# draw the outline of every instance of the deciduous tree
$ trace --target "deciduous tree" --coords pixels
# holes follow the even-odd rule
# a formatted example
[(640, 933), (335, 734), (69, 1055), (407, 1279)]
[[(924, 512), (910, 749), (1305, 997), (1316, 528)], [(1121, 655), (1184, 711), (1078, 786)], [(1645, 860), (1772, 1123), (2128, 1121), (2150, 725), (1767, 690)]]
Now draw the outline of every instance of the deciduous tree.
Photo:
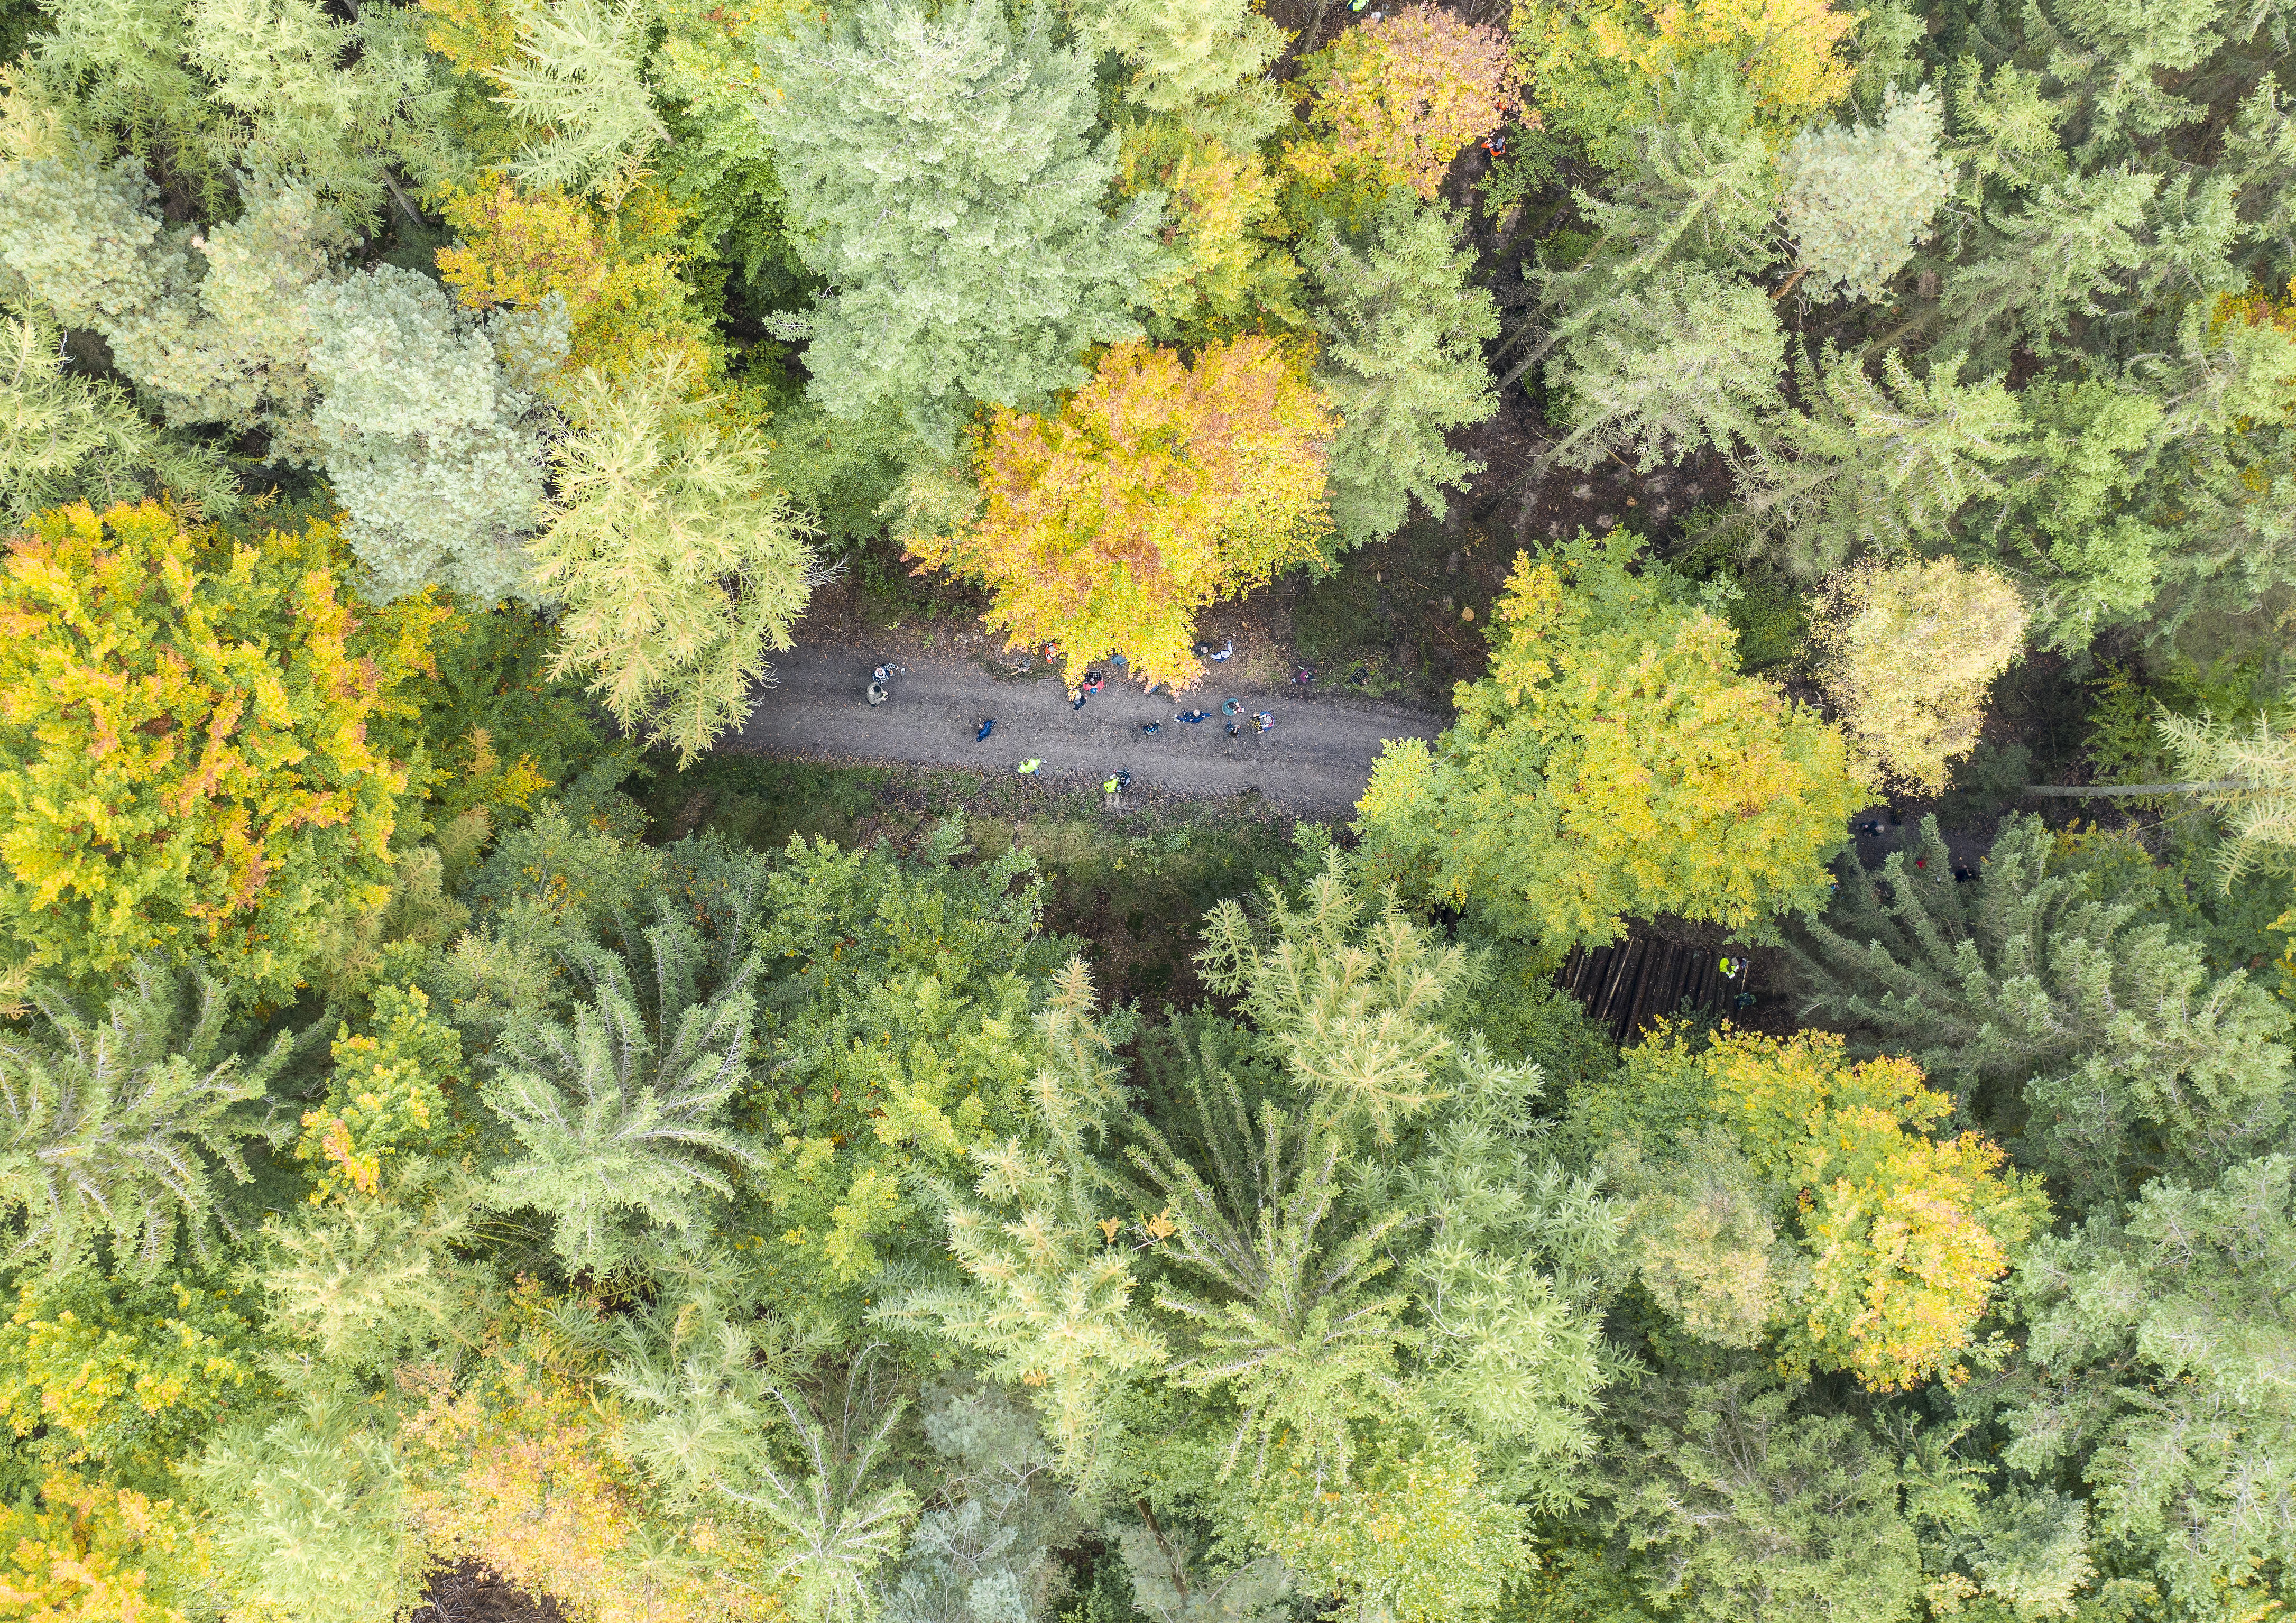
[(381, 723), (411, 711), (406, 691), (446, 611), (422, 596), (383, 611), (366, 610), (340, 585), (351, 563), (332, 528), (321, 522), (242, 542), (148, 503), (98, 514), (85, 505), (40, 515), (9, 545), (0, 615), (0, 857), (8, 870), (0, 904), (14, 948), (12, 966), (76, 980), (107, 978), (140, 955), (209, 952), (233, 980), (276, 997), (296, 984), (320, 926), (348, 911), (380, 906), (388, 894), (390, 845), (409, 766), (381, 753)]
[(1669, 912), (1743, 927), (1823, 894), (1825, 861), (1847, 837), (1847, 817), (1865, 799), (1840, 734), (1766, 683), (1737, 674), (1731, 627), (1696, 603), (1686, 583), (1655, 561), (1628, 571), (1640, 547), (1631, 536), (1600, 542), (1584, 537), (1540, 558), (1521, 555), (1497, 613), (1494, 674), (1456, 690), (1461, 717), (1434, 744), (1390, 742), (1375, 767), (1355, 822), (1384, 868), (1443, 901), (1474, 906), (1505, 931), (1536, 939), (1558, 955), (1571, 942), (1614, 939), (1628, 916)]
[(1528, 86), (1551, 127), (1581, 141), (1596, 161), (1614, 167), (1627, 160), (1634, 131), (1672, 111), (1672, 100), (1703, 57), (1720, 59), (1745, 78), (1767, 128), (1781, 137), (1836, 105), (1849, 91), (1854, 70), (1848, 48), (1854, 19), (1816, 0), (1702, 0), (1654, 12), (1630, 0), (1599, 0), (1594, 4), (1564, 4), (1556, 0), (1518, 0), (1512, 22)]
[(1172, 351), (1131, 343), (1107, 351), (1093, 381), (1047, 416), (1002, 410), (993, 415), (979, 446), (982, 502), (978, 519), (949, 534), (913, 536), (908, 550), (923, 563), (980, 580), (993, 594), (989, 619), (1015, 642), (1059, 641), (1077, 660), (1125, 650), (1137, 675), (1185, 686), (1201, 668), (1190, 649), (1199, 610), (1268, 580), (1277, 570), (1316, 556), (1329, 529), (1323, 446), (1335, 428), (1322, 398), (1269, 340), (1247, 338), (1201, 351), (1187, 364)]
[(1347, 184), (1375, 199), (1392, 185), (1407, 185), (1424, 200), (1433, 199), (1455, 157), (1472, 143), (1496, 129), (1521, 94), (1506, 38), (1496, 29), (1466, 22), (1430, 2), (1375, 16), (1344, 31), (1332, 44), (1300, 62), (1298, 82), (1314, 95), (1308, 119), (1321, 140), (1288, 147), (1285, 161), (1313, 184)]
[(2021, 653), (2027, 611), (2014, 587), (1988, 570), (1967, 570), (1949, 559), (1855, 570), (1834, 582), (1814, 617), (1813, 640), (1821, 652), (1819, 679), (1857, 752), (1860, 766), (1878, 783), (1896, 783), (1927, 795), (1943, 792), (1949, 766), (1973, 749), (1992, 683)]

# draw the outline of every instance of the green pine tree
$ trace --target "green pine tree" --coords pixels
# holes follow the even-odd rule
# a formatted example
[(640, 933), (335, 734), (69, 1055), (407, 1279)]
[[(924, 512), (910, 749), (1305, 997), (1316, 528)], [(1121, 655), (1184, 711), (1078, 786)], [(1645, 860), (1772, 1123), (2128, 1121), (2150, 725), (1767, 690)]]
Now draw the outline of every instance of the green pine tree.
[(839, 417), (860, 417), (876, 401), (896, 400), (914, 422), (944, 439), (972, 401), (1031, 406), (1086, 377), (1078, 359), (1089, 346), (1138, 336), (1128, 308), (1148, 266), (1159, 203), (1142, 198), (1112, 218), (1103, 207), (1119, 159), (1114, 138), (1093, 139), (1093, 64), (1080, 51), (1054, 44), (1041, 7), (1016, 29), (998, 0), (969, 0), (932, 15), (893, 0), (873, 0), (824, 29), (808, 23), (770, 53), (775, 81), (758, 105), (788, 201), (794, 251), (828, 284), (806, 322), (810, 394)]

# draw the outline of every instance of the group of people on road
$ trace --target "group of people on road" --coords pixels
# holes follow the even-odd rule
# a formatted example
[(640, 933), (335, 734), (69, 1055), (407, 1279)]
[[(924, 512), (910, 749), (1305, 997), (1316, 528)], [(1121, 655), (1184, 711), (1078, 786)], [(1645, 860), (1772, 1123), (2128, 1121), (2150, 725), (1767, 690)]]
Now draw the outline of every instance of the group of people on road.
[[(889, 701), (894, 678), (906, 675), (906, 668), (887, 660), (874, 667), (864, 697), (873, 709)], [(1080, 710), (1090, 697), (1103, 691), (1106, 677), (1098, 669), (1087, 669), (1079, 686), (1070, 693), (1072, 710)], [(1218, 715), (1224, 721), (1225, 735), (1232, 740), (1243, 734), (1243, 701), (1232, 696), (1223, 701)], [(1208, 643), (1197, 643), (1194, 652), (1210, 662), (1225, 662), (1234, 656), (1234, 643), (1231, 637), (1217, 649)], [(1265, 734), (1276, 725), (1273, 712), (1265, 709), (1250, 713), (1252, 735)], [(1214, 718), (1212, 713), (1197, 707), (1177, 712), (1173, 719), (1194, 725)], [(1119, 771), (1106, 780), (1105, 791), (1113, 797), (1130, 783), (1130, 772)], [(1044, 766), (1041, 757), (1021, 759), (1015, 769), (1020, 775), (1037, 775)], [(976, 732), (976, 743), (988, 742), (996, 725), (995, 717), (982, 717)], [(1164, 723), (1159, 718), (1142, 725), (1141, 731), (1145, 737), (1160, 737)], [(1048, 666), (1057, 659), (1059, 644), (1046, 642), (1041, 652)], [(1110, 665), (1120, 670), (1128, 664), (1125, 655), (1112, 655)]]

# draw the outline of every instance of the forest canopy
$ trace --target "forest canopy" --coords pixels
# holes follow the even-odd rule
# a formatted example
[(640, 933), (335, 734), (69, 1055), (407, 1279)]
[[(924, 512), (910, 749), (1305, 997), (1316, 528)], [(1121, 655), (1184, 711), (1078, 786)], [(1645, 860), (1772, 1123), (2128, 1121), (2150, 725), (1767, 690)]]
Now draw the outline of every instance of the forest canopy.
[[(2265, 1623), (2296, 1597), (2296, 9), (2206, 0), (0, 0), (0, 1618), (74, 1623), (409, 1623), (422, 1615), (668, 1623)], [(736, 748), (783, 656), (840, 616), (1015, 680), (998, 648), (1197, 706), (1213, 673), (1416, 725), (1315, 815), (1026, 781), (764, 759)], [(1662, 961), (1680, 998), (1618, 991)]]

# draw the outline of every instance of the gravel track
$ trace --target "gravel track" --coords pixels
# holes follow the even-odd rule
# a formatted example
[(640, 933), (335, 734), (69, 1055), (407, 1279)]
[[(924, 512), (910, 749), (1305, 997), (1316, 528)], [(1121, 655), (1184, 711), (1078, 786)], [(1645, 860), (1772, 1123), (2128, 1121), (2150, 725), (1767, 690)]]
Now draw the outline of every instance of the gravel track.
[[(766, 755), (1013, 769), (1022, 758), (1042, 758), (1046, 776), (1102, 778), (1122, 767), (1133, 772), (1135, 786), (1185, 795), (1219, 796), (1256, 790), (1271, 800), (1318, 815), (1345, 812), (1359, 799), (1384, 739), (1433, 738), (1443, 722), (1428, 713), (1337, 695), (1222, 686), (1221, 667), (1182, 701), (1145, 695), (1136, 683), (1113, 682), (1073, 711), (1059, 677), (1038, 665), (1026, 676), (1001, 674), (1017, 657), (911, 654), (890, 702), (873, 709), (863, 699), (874, 658), (842, 645), (801, 644), (775, 658), (773, 681), (741, 733), (720, 745)], [(1267, 734), (1227, 739), (1217, 711), (1230, 695), (1243, 701), (1245, 717), (1262, 708), (1273, 711), (1277, 724)], [(1206, 708), (1215, 718), (1194, 725), (1173, 718), (1180, 708)], [(984, 716), (996, 718), (991, 739), (976, 742), (975, 734)], [(1164, 724), (1160, 736), (1145, 737), (1139, 727), (1153, 718)]]

